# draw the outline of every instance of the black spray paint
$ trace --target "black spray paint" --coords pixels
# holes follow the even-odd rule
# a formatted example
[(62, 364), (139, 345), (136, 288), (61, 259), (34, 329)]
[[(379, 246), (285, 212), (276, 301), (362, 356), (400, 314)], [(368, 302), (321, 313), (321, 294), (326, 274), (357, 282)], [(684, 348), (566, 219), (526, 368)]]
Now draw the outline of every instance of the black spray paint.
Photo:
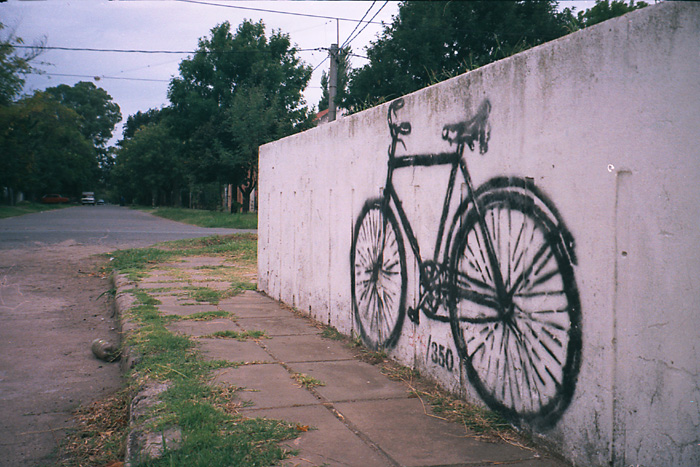
[[(465, 147), (486, 155), (491, 132), (489, 121), (491, 103), (485, 99), (471, 118), (444, 126), (441, 137), (456, 150), (432, 154), (396, 156), (396, 146), (406, 147), (402, 137), (411, 133), (410, 122), (394, 122), (405, 102), (401, 99), (390, 103), (387, 120), (391, 137), (387, 175), (383, 196), (366, 201), (355, 224), (350, 258), (352, 299), (356, 324), (366, 345), (374, 349), (392, 349), (401, 335), (406, 313), (414, 324), (419, 325), (421, 312), (429, 319), (450, 323), (459, 360), (473, 386), (487, 405), (517, 424), (524, 422), (539, 428), (551, 427), (558, 421), (572, 400), (580, 365), (582, 340), (580, 301), (573, 268), (576, 263), (573, 239), (553, 203), (529, 180), (513, 177), (498, 177), (474, 189), (464, 156)], [(433, 258), (423, 258), (413, 231), (393, 184), (393, 170), (405, 167), (428, 167), (437, 165), (451, 166)], [(406, 308), (407, 272), (404, 236), (418, 262), (420, 293), (416, 307)], [(433, 341), (431, 335), (425, 357), (449, 371), (455, 370), (455, 358), (450, 347)], [(460, 173), (467, 187), (467, 195), (450, 219), (450, 207), (456, 181)], [(437, 314), (440, 307), (449, 310), (449, 316)]]

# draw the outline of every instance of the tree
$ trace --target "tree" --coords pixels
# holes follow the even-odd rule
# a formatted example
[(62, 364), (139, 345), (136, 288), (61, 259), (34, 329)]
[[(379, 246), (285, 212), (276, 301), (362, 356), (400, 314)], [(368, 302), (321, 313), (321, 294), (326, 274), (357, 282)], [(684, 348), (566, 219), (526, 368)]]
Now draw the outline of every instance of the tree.
[[(192, 57), (182, 61), (180, 65), (180, 76), (171, 80), (168, 95), (173, 107), (168, 120), (174, 131), (181, 138), (187, 169), (199, 183), (211, 182), (255, 185), (249, 178), (257, 175), (257, 145), (311, 126), (311, 119), (302, 95), (311, 75), (311, 68), (300, 63), (296, 49), (291, 46), (288, 35), (275, 31), (267, 38), (263, 22), (243, 21), (233, 34), (229, 23), (225, 22), (212, 29), (210, 37), (200, 39), (198, 49)], [(274, 115), (275, 120), (285, 124), (275, 125), (274, 131), (258, 125), (259, 118), (256, 114)], [(254, 132), (243, 132), (240, 128), (257, 128)], [(245, 102), (250, 103), (254, 108), (246, 107)]]
[(118, 152), (117, 158), (118, 162), (113, 171), (112, 178), (120, 194), (140, 203), (156, 205), (171, 204), (180, 204), (179, 191), (186, 183), (183, 164), (179, 156), (178, 140), (172, 136), (169, 129), (163, 122), (144, 125), (129, 139), (124, 141)]
[(355, 110), (398, 97), (450, 77), (481, 66), (561, 36), (568, 32), (565, 14), (557, 13), (555, 0), (529, 0), (525, 1), (512, 1), (432, 2), (410, 1), (403, 2), (391, 25), (386, 27), (381, 37), (368, 48), (367, 53), (370, 63), (361, 68), (351, 71), (348, 104)]
[(80, 125), (81, 131), (86, 138), (93, 143), (94, 147), (99, 150), (104, 150), (107, 143), (111, 138), (115, 125), (122, 119), (119, 105), (112, 101), (112, 97), (103, 89), (96, 87), (93, 83), (82, 81), (71, 87), (64, 84), (46, 89), (46, 93), (54, 97), (57, 101), (65, 106), (74, 110), (81, 118)]
[(227, 124), (231, 129), (236, 149), (233, 154), (235, 162), (242, 169), (240, 173), (244, 177), (236, 182), (243, 195), (243, 210), (247, 211), (250, 201), (250, 197), (257, 184), (257, 159), (259, 146), (294, 132), (294, 127), (291, 121), (285, 117), (284, 107), (277, 96), (267, 97), (264, 89), (254, 87), (240, 90), (236, 93), (229, 111)]
[(577, 19), (578, 27), (583, 28), (594, 25), (612, 18), (617, 17), (632, 11), (638, 9), (648, 6), (648, 3), (642, 1), (636, 2), (632, 0), (628, 3), (622, 0), (613, 0), (611, 3), (607, 0), (596, 0), (596, 4), (591, 8), (587, 10), (578, 12)]
[(145, 112), (137, 111), (137, 113), (128, 117), (123, 128), (123, 139), (131, 139), (139, 129), (152, 123), (159, 123), (167, 112), (168, 108), (166, 107), (161, 109), (150, 109)]
[[(23, 44), (23, 40), (11, 33), (5, 38), (0, 38), (0, 106), (5, 106), (10, 104), (18, 96), (24, 85), (24, 76), (34, 71), (30, 65), (30, 61), (37, 57), (40, 53), (38, 48), (31, 51), (24, 55), (18, 55), (15, 50), (15, 45), (19, 45)], [(0, 21), (0, 33), (5, 27)]]
[(70, 195), (79, 193), (83, 187), (94, 183), (94, 176), (97, 163), (94, 147), (80, 132), (80, 118), (75, 111), (64, 106), (44, 92), (36, 92), (33, 96), (22, 99), (13, 105), (0, 108), (0, 186), (7, 187), (13, 191), (21, 191), (27, 193), (30, 198), (36, 198), (43, 193), (54, 192)]

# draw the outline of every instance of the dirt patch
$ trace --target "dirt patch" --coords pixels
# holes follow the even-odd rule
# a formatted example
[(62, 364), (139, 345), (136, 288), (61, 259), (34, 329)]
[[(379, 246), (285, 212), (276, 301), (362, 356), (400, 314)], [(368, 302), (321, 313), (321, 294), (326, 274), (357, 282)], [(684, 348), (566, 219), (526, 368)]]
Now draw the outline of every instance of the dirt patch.
[(56, 449), (68, 429), (74, 427), (73, 412), (81, 405), (86, 405), (118, 390), (122, 386), (118, 363), (106, 363), (95, 358), (91, 351), (91, 342), (97, 337), (117, 342), (118, 336), (109, 290), (111, 286), (108, 279), (99, 274), (99, 266), (104, 260), (93, 255), (108, 252), (107, 247), (79, 245), (71, 241), (55, 246), (0, 251), (0, 457), (2, 465), (23, 466), (56, 465)]

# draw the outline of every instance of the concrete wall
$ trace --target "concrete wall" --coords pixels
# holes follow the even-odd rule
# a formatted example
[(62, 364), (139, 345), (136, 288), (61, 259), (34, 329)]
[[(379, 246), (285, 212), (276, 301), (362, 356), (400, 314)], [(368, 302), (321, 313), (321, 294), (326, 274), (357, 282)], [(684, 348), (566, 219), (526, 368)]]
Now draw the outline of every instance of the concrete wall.
[[(432, 320), (421, 312), (419, 325), (405, 317), (395, 342), (388, 342), (390, 356), (432, 377), (468, 400), (486, 403), (531, 430), (577, 465), (700, 466), (700, 215), (700, 3), (665, 2), (601, 24), (406, 96), (395, 121), (410, 122), (412, 129), (396, 155), (436, 153), (456, 149), (441, 137), (445, 124), (469, 125), (486, 101), (491, 104), (481, 141), (489, 140), (486, 152), (464, 150), (474, 187), (490, 183), (497, 177), (515, 177), (527, 184), (520, 198), (513, 186), (501, 189), (501, 204), (487, 211), (493, 229), (504, 233), (495, 249), (525, 249), (524, 257), (535, 254), (517, 242), (523, 228), (506, 228), (506, 218), (521, 226), (534, 211), (549, 219), (553, 239), (570, 232), (578, 262), (567, 272), (568, 257), (562, 243), (551, 248), (558, 287), (568, 291), (563, 303), (547, 295), (533, 307), (559, 309), (549, 323), (534, 325), (536, 315), (522, 312), (520, 326), (530, 326), (519, 336), (530, 343), (519, 345), (498, 340), (495, 323), (461, 322), (469, 362), (461, 362), (449, 318), (450, 303), (443, 303)], [(346, 333), (363, 334), (359, 314), (353, 313), (350, 266), (354, 227), (367, 199), (380, 196), (386, 184), (388, 149), (387, 104), (264, 146), (260, 149), (259, 289)], [(432, 258), (450, 167), (414, 165), (395, 170), (393, 181), (425, 259)], [(406, 308), (416, 306), (420, 293), (419, 270), (403, 228), (399, 228), (406, 251)], [(494, 312), (467, 305), (455, 312), (479, 318)], [(490, 346), (492, 361), (469, 341), (474, 338)], [(464, 198), (469, 190), (458, 176), (455, 198)], [(446, 275), (446, 290), (454, 291), (459, 277)], [(470, 217), (457, 214), (457, 228)], [(531, 210), (516, 208), (530, 199)], [(450, 219), (460, 199), (450, 203)], [(545, 237), (527, 236), (532, 244)], [(371, 346), (372, 330), (364, 331)], [(473, 231), (466, 244), (474, 245)]]

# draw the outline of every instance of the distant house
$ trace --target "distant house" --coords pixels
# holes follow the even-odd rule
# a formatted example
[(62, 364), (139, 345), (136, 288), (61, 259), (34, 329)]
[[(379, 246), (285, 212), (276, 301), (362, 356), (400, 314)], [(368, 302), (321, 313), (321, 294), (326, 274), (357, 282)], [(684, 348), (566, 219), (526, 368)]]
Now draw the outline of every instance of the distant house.
[(318, 125), (326, 123), (328, 123), (328, 115), (329, 109), (325, 109), (317, 113), (316, 118), (315, 116), (314, 122)]

